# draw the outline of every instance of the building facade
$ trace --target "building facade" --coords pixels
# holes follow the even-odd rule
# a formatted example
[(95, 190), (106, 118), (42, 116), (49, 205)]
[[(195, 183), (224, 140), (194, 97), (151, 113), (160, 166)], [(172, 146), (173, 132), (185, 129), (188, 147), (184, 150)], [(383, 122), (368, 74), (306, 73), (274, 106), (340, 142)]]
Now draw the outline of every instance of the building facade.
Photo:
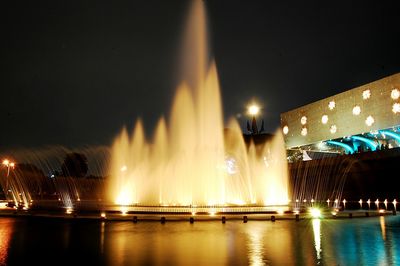
[(287, 149), (330, 152), (337, 153), (350, 153), (387, 148), (398, 147), (400, 140), (400, 73), (390, 76), (352, 89), (281, 114), (281, 124)]

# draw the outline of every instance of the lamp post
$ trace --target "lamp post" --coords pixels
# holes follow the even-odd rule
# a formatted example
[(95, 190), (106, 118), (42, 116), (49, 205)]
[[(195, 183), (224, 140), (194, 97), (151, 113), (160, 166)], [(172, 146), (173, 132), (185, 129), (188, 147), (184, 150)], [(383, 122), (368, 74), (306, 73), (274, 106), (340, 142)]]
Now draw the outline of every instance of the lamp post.
[(15, 163), (8, 160), (9, 159), (4, 159), (2, 163), (3, 165), (7, 167), (6, 184), (6, 197), (7, 197), (9, 190), (8, 186), (9, 180), (10, 168), (14, 169), (15, 167)]
[(258, 134), (264, 131), (264, 121), (262, 121), (261, 129), (259, 131), (258, 129), (256, 120), (256, 116), (258, 115), (260, 111), (260, 107), (257, 104), (253, 103), (248, 106), (248, 113), (251, 117), (251, 127), (248, 120), (247, 125), (247, 129), (253, 134)]
[(250, 115), (252, 115), (253, 118), (255, 118), (255, 117), (259, 112), (260, 109), (258, 105), (254, 104), (252, 104), (248, 107), (248, 111)]

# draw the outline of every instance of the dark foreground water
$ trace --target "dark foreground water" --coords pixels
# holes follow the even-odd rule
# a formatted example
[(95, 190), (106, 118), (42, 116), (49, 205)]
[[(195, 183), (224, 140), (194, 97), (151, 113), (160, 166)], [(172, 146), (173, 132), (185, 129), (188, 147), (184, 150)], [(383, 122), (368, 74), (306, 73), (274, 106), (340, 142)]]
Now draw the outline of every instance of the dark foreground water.
[(45, 219), (0, 218), (0, 265), (83, 265), (231, 265), (396, 265), (400, 265), (400, 216), (388, 216), (359, 219), (330, 220), (278, 221), (274, 223), (267, 221), (249, 221), (246, 225), (240, 221), (227, 221), (226, 225), (218, 221), (189, 222), (168, 222), (163, 225), (157, 222), (140, 222), (136, 224), (128, 222), (73, 221)]

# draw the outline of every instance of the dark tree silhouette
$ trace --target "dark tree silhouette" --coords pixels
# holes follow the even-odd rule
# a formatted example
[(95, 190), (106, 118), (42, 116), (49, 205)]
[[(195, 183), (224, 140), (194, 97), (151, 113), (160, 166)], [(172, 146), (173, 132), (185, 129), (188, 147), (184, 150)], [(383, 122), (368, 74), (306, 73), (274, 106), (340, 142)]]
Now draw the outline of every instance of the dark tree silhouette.
[(66, 154), (66, 156), (62, 165), (61, 168), (64, 177), (65, 176), (77, 177), (79, 178), (83, 177), (87, 174), (88, 170), (88, 162), (87, 157), (83, 154), (73, 152), (75, 153), (70, 153)]

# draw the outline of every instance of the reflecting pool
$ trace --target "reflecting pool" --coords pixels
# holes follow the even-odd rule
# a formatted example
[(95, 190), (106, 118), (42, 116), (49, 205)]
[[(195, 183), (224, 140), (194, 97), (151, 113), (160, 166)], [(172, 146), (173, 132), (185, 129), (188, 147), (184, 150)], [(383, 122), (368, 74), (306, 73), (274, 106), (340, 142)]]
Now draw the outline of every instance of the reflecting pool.
[(242, 222), (227, 220), (226, 224), (217, 221), (175, 222), (162, 223), (146, 221), (135, 224), (131, 222), (109, 222), (74, 220), (59, 220), (39, 218), (24, 219), (16, 218), (0, 218), (0, 265), (13, 265), (28, 262), (35, 265), (71, 265), (76, 264), (101, 265), (268, 265), (398, 265), (400, 252), (400, 216), (387, 216), (356, 219), (332, 220), (303, 220), (298, 222), (291, 220)]

